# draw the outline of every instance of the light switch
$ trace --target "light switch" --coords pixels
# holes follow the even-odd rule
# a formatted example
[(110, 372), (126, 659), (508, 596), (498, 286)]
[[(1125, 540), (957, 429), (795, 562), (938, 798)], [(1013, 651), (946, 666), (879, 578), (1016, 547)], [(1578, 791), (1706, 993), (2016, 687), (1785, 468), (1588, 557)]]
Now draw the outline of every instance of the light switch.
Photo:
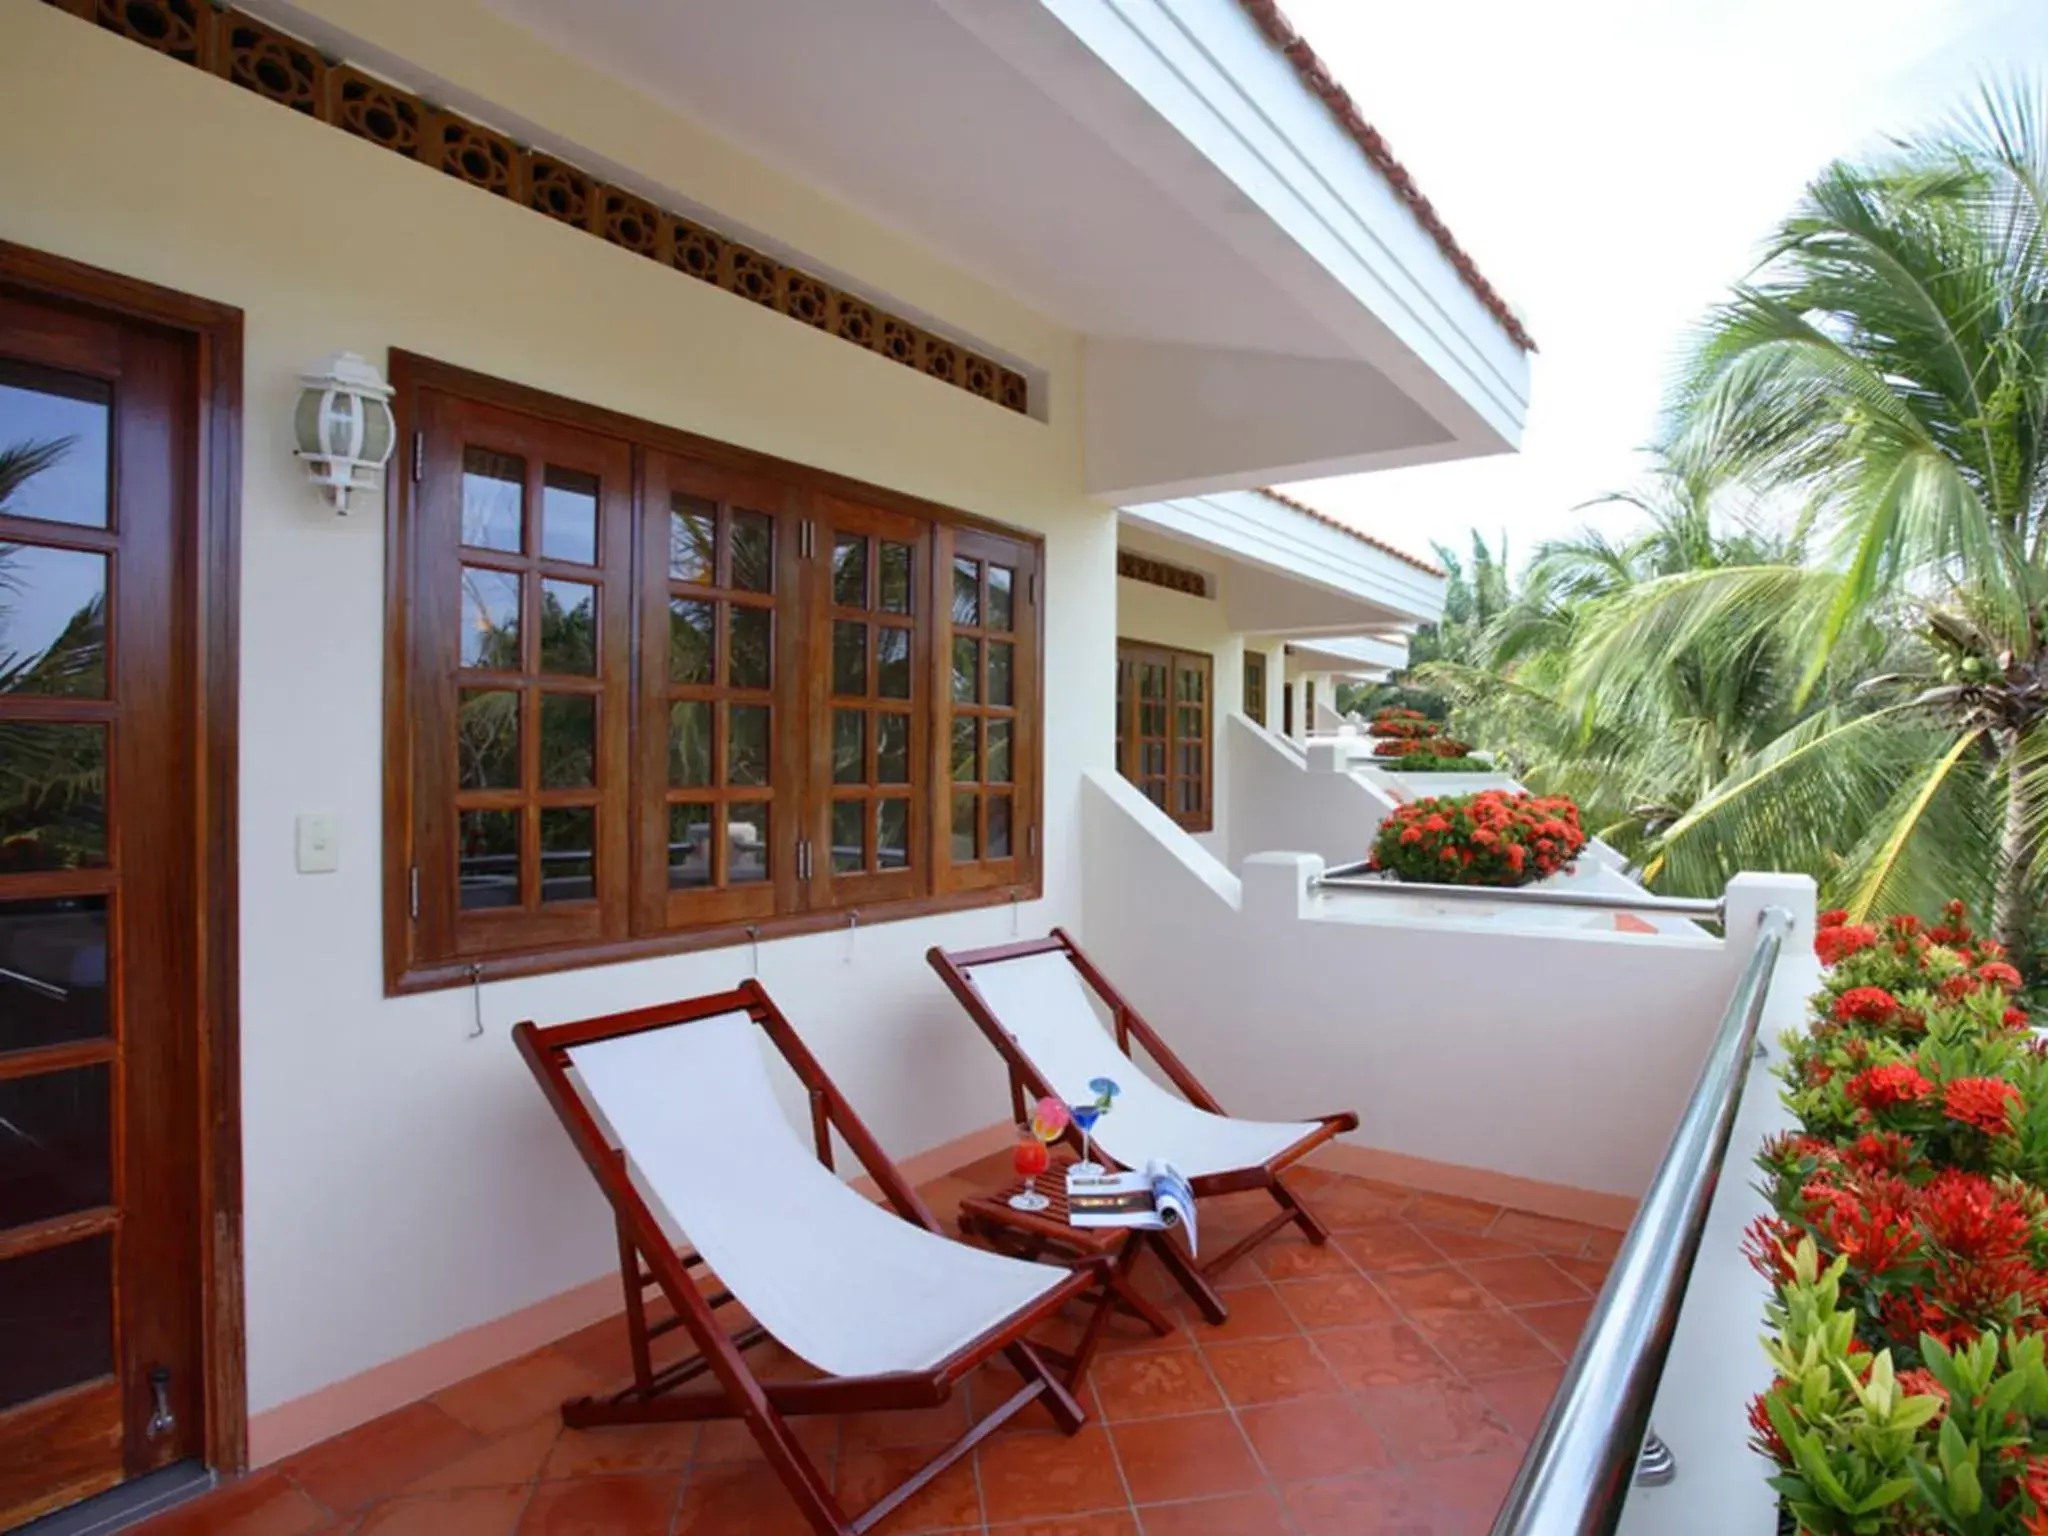
[(339, 865), (339, 819), (331, 813), (300, 814), (296, 821), (297, 870), (301, 873), (318, 873), (335, 872)]

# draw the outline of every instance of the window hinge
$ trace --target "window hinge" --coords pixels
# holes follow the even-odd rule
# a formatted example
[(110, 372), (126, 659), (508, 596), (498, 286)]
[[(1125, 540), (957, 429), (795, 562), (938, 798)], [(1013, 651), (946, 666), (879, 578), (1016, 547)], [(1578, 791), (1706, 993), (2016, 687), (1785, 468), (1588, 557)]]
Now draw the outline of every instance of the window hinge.
[(410, 867), (408, 875), (409, 909), (410, 917), (416, 921), (420, 914), (420, 891), (418, 867), (415, 865)]
[(812, 853), (811, 844), (808, 839), (800, 839), (797, 845), (797, 875), (800, 880), (810, 880), (812, 871)]
[(412, 442), (411, 467), (411, 481), (416, 484), (421, 483), (423, 478), (424, 442), (424, 435), (422, 431), (414, 431)]
[(814, 558), (817, 551), (816, 526), (815, 521), (807, 518), (802, 521), (800, 527), (800, 557), (805, 558)]
[(1033, 573), (1028, 577), (1027, 586), (1027, 601), (1035, 606), (1037, 602), (1037, 575)]
[(1036, 858), (1038, 851), (1038, 830), (1035, 824), (1031, 824), (1027, 829), (1026, 841), (1027, 845), (1027, 855), (1032, 858)]

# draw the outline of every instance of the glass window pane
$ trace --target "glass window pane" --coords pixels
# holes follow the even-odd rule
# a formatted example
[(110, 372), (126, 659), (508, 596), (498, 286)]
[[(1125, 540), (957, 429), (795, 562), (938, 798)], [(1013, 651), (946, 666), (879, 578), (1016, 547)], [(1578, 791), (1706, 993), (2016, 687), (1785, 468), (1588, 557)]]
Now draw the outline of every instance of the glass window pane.
[(520, 784), (519, 729), (519, 693), (512, 690), (459, 690), (457, 733), (459, 790), (517, 789)]
[(762, 705), (732, 705), (727, 707), (729, 739), (726, 783), (730, 785), (757, 786), (769, 783), (770, 706)]
[(596, 782), (597, 700), (594, 695), (545, 693), (540, 697), (540, 780), (542, 788), (572, 788), (593, 786)]
[(103, 698), (107, 689), (105, 668), (107, 556), (26, 544), (0, 544), (0, 692)]
[(113, 1372), (112, 1321), (113, 1238), (110, 1233), (0, 1262), (0, 1320), (4, 1320), (8, 1347), (0, 1352), (0, 1411)]
[(726, 605), (729, 617), (728, 683), (730, 687), (748, 689), (768, 689), (772, 682), (772, 612), (769, 608), (731, 603)]
[(766, 593), (773, 590), (774, 521), (769, 515), (735, 508), (731, 515), (731, 587), (740, 590)]
[(673, 890), (705, 887), (711, 885), (711, 833), (715, 807), (709, 802), (684, 802), (669, 805), (668, 887)]
[(595, 809), (590, 807), (550, 807), (540, 810), (541, 877), (541, 899), (543, 903), (590, 900), (595, 898)]
[(519, 812), (506, 810), (462, 811), (459, 816), (458, 855), (459, 906), (464, 910), (513, 907), (520, 905), (519, 862)]
[(107, 897), (90, 897), (8, 901), (0, 904), (0, 988), (0, 1053), (101, 1037), (109, 1033), (107, 981)]
[(711, 784), (713, 705), (706, 701), (681, 701), (670, 704), (668, 784), (678, 788), (707, 786)]
[(520, 577), (515, 573), (468, 566), (462, 568), (462, 618), (459, 663), (465, 667), (498, 671), (520, 670)]
[(878, 713), (875, 717), (877, 741), (876, 764), (876, 782), (888, 784), (906, 784), (910, 782), (909, 763), (910, 720), (906, 714)]
[(864, 609), (868, 608), (868, 540), (862, 536), (842, 534), (835, 538), (832, 559), (833, 604), (844, 608)]
[(956, 637), (953, 642), (951, 685), (953, 701), (965, 703), (978, 703), (980, 699), (980, 682), (979, 671), (981, 642), (970, 637)]
[(978, 719), (971, 717), (956, 717), (952, 723), (951, 778), (957, 782), (978, 782), (979, 776)]
[(884, 870), (908, 868), (909, 862), (909, 801), (901, 799), (889, 799), (878, 802), (876, 844), (878, 867)]
[(914, 562), (913, 545), (885, 541), (880, 544), (879, 607), (884, 613), (907, 614), (912, 611), (912, 587)]
[(671, 498), (669, 538), (669, 566), (671, 579), (706, 584), (715, 583), (716, 561), (716, 511), (714, 503), (676, 492)]
[(109, 1066), (99, 1065), (0, 1081), (0, 1231), (112, 1203)]
[(833, 711), (833, 781), (837, 783), (861, 783), (866, 781), (865, 743), (867, 715), (862, 711), (841, 709)]
[(835, 621), (833, 625), (832, 690), (835, 696), (862, 697), (867, 694), (867, 648), (868, 626), (864, 623), (849, 621)]
[(1012, 781), (1011, 752), (1012, 722), (1005, 719), (991, 719), (986, 722), (986, 779), (992, 783), (1007, 783)]
[(542, 582), (540, 670), (547, 673), (590, 676), (597, 674), (597, 587), (584, 583), (549, 579)]
[(470, 445), (465, 448), (462, 484), (462, 543), (471, 547), (516, 552), (522, 551), (524, 459)]
[(548, 558), (588, 565), (596, 564), (599, 481), (597, 476), (549, 464), (544, 473), (542, 517), (542, 554)]
[(715, 602), (672, 597), (669, 601), (670, 617), (669, 679), (672, 683), (706, 685), (713, 682)]
[(953, 563), (953, 588), (952, 607), (954, 624), (964, 626), (978, 626), (981, 622), (980, 578), (981, 561), (957, 557)]
[(763, 882), (769, 877), (769, 805), (764, 802), (735, 802), (726, 807), (728, 850), (727, 885)]
[(111, 388), (105, 382), (0, 359), (0, 446), (21, 455), (13, 486), (0, 495), (0, 514), (91, 527), (107, 527), (109, 518)]
[(865, 802), (858, 800), (834, 801), (831, 810), (831, 868), (834, 873), (857, 873), (865, 870), (867, 864), (864, 838), (865, 824)]
[(1010, 707), (1013, 703), (1013, 671), (1015, 646), (1009, 642), (990, 641), (988, 648), (988, 703), (993, 706)]
[(1005, 632), (1014, 630), (1014, 571), (1008, 567), (992, 564), (988, 567), (988, 627)]
[(878, 626), (876, 632), (876, 692), (879, 697), (906, 700), (912, 696), (911, 649), (911, 635), (908, 629)]
[(972, 793), (956, 793), (952, 798), (951, 827), (951, 858), (954, 863), (974, 862), (978, 855), (977, 796)]
[(18, 873), (102, 865), (106, 862), (106, 801), (107, 731), (102, 725), (0, 720), (0, 873)]
[(987, 857), (991, 859), (1004, 859), (1012, 856), (1012, 801), (1008, 795), (991, 795), (987, 802)]

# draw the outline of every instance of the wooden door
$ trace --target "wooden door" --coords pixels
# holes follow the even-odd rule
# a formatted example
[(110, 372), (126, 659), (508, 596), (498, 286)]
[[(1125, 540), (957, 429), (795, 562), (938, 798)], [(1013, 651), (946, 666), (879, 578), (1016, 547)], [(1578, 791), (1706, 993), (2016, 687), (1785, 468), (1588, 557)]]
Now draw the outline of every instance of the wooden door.
[(198, 931), (193, 629), (196, 370), (193, 339), (58, 306), (0, 296), (0, 1531), (172, 1461), (203, 1453)]

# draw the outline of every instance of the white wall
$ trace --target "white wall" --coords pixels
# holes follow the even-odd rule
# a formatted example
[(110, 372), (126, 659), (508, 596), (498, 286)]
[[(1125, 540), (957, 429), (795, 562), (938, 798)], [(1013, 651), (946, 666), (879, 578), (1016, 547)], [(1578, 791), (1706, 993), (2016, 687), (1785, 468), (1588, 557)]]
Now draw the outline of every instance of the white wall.
[(1230, 762), (1232, 792), (1230, 862), (1234, 870), (1251, 854), (1270, 851), (1314, 852), (1333, 865), (1365, 858), (1380, 822), (1395, 804), (1361, 775), (1348, 772), (1309, 772), (1275, 731), (1261, 731), (1240, 714), (1232, 716), (1222, 735), (1223, 752)]
[[(1370, 897), (1334, 893), (1304, 903), (1296, 856), (1262, 855), (1243, 866), (1241, 886), (1221, 887), (1199, 851), (1158, 835), (1149, 805), (1112, 774), (1090, 773), (1084, 791), (1086, 944), (1106, 972), (1235, 1112), (1267, 1118), (1356, 1109), (1362, 1121), (1356, 1144), (1588, 1190), (1637, 1196), (1666, 1144), (1747, 953), (1703, 936), (1631, 934), (1383, 915)], [(1813, 911), (1809, 888), (1789, 948), (1810, 947)]]
[[(0, 167), (0, 237), (240, 306), (246, 314), (241, 647), (241, 1000), (250, 1408), (256, 1413), (601, 1275), (616, 1262), (607, 1211), (505, 1037), (519, 1018), (551, 1022), (734, 985), (750, 968), (744, 947), (493, 985), (482, 990), (483, 1037), (470, 1040), (473, 998), (461, 989), (395, 1000), (382, 996), (380, 875), (383, 517), (328, 515), (289, 454), (296, 371), (341, 347), (378, 359), (397, 347), (966, 508), (1046, 535), (1045, 899), (1019, 912), (989, 910), (763, 945), (759, 973), (891, 1152), (908, 1155), (999, 1119), (1007, 1105), (999, 1064), (923, 964), (926, 946), (988, 943), (1080, 917), (1079, 775), (1110, 760), (1114, 516), (1081, 493), (1077, 339), (956, 272), (567, 62), (473, 3), (432, 6), (362, 5), (351, 23), (413, 29), (396, 40), (486, 98), (576, 118), (577, 131), (666, 185), (732, 188), (763, 227), (802, 239), (878, 290), (901, 293), (1047, 372), (1049, 423), (1004, 411), (323, 126), (40, 4), (0, 7)], [(292, 818), (305, 810), (339, 814), (341, 871), (315, 877), (293, 872)], [(171, 129), (198, 153), (152, 151)]]

